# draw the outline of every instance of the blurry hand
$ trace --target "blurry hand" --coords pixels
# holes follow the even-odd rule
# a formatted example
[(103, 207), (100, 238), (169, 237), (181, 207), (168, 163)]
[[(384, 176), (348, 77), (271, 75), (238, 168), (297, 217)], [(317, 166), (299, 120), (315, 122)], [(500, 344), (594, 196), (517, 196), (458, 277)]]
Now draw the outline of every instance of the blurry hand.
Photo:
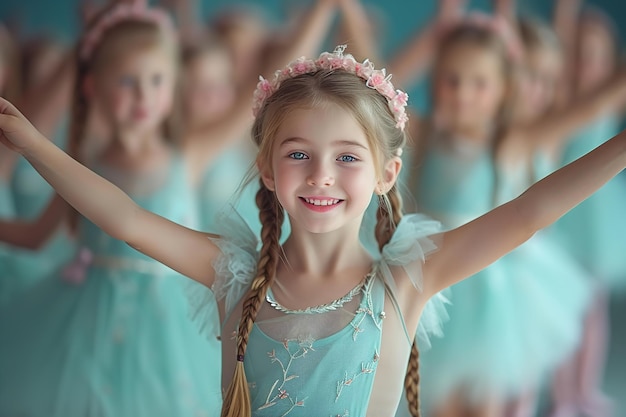
[(24, 153), (28, 149), (34, 144), (41, 140), (41, 135), (29, 121), (17, 110), (13, 104), (3, 98), (0, 98), (0, 142), (10, 149), (20, 153)]

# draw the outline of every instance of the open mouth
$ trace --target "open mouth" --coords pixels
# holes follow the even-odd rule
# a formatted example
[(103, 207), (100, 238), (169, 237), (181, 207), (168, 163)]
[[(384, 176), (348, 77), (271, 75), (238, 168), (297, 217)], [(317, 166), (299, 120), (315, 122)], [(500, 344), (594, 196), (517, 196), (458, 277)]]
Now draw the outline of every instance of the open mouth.
[(300, 200), (310, 209), (316, 211), (327, 211), (332, 209), (336, 207), (341, 204), (344, 200), (339, 199), (327, 198), (320, 198), (300, 197)]

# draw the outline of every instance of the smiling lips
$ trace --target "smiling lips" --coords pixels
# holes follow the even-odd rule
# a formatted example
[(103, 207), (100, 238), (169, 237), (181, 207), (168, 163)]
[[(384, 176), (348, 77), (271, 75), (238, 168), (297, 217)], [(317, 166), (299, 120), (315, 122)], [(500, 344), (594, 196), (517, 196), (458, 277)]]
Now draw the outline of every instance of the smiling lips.
[(304, 197), (299, 198), (302, 200), (306, 207), (314, 211), (320, 212), (324, 212), (329, 211), (338, 206), (344, 200), (329, 198), (322, 198)]

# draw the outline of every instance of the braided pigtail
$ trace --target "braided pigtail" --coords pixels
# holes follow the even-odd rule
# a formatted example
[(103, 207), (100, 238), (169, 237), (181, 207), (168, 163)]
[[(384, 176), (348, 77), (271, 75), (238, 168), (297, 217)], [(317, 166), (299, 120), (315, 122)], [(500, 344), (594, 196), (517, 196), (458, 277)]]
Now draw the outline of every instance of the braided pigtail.
[(262, 242), (257, 269), (257, 275), (252, 282), (251, 287), (243, 304), (242, 314), (237, 334), (237, 361), (233, 378), (225, 397), (221, 417), (251, 417), (251, 408), (248, 385), (244, 368), (244, 357), (247, 347), (249, 335), (258, 312), (269, 287), (273, 281), (276, 272), (280, 250), (280, 242), (281, 229), (284, 217), (284, 213), (273, 193), (262, 183), (256, 197), (256, 201), (260, 211), (259, 215), (262, 226), (261, 234)]
[[(398, 223), (400, 222), (402, 215), (402, 200), (395, 184), (388, 193), (382, 196), (377, 214), (377, 223), (375, 231), (380, 250), (388, 243), (392, 236)], [(405, 379), (406, 396), (408, 401), (410, 414), (414, 417), (420, 417), (419, 384), (419, 352), (416, 343), (413, 342)]]
[(419, 372), (419, 351), (416, 342), (413, 341), (412, 347), (405, 378), (405, 390), (410, 414), (414, 417), (420, 417), (421, 415), (420, 407), (419, 388), (420, 377)]
[(402, 217), (402, 199), (395, 183), (388, 193), (380, 196), (379, 203), (379, 207), (377, 211), (377, 222), (375, 230), (376, 239), (380, 250), (388, 243)]

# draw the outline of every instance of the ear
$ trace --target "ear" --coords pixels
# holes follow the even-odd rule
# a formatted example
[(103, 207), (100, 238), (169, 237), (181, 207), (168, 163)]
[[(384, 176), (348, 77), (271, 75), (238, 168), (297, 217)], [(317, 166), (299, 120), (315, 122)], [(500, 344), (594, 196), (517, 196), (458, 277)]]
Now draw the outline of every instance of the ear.
[(396, 182), (402, 167), (402, 161), (400, 157), (396, 156), (387, 161), (384, 167), (382, 178), (377, 182), (376, 190), (376, 194), (381, 195), (386, 194), (393, 186)]
[(266, 188), (267, 188), (271, 191), (275, 191), (275, 183), (273, 174), (272, 170), (266, 167), (266, 165), (261, 165), (257, 160), (257, 167), (259, 171), (261, 179)]

